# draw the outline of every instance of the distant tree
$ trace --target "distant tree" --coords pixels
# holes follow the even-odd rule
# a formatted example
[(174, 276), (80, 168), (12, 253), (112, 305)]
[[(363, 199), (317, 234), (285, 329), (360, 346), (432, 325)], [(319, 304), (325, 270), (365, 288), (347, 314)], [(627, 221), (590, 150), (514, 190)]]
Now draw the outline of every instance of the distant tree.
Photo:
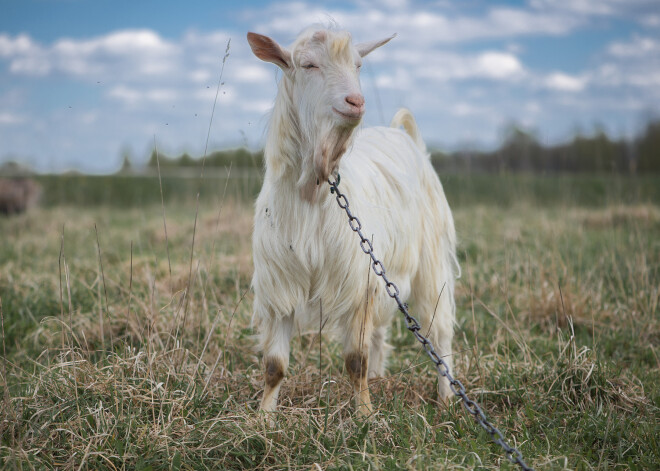
[(132, 170), (132, 165), (130, 157), (128, 155), (124, 155), (122, 162), (122, 165), (119, 171), (119, 173), (130, 173)]
[(124, 146), (121, 151), (122, 164), (118, 172), (119, 173), (130, 173), (132, 170), (132, 151), (130, 147)]
[[(205, 166), (211, 167), (254, 168), (261, 168), (263, 165), (263, 151), (251, 152), (244, 148), (238, 148), (212, 152), (207, 155), (205, 159), (201, 156), (197, 157), (192, 157), (189, 153), (184, 153), (178, 157), (174, 158), (170, 158), (159, 152), (158, 159), (161, 168), (174, 167), (200, 167), (204, 161)], [(147, 165), (152, 168), (158, 167), (155, 151), (153, 151)]]
[[(493, 151), (475, 151), (473, 145), (465, 144), (461, 150), (446, 154), (436, 149), (431, 152), (431, 160), (436, 170), (454, 172), (526, 172), (545, 173), (568, 172), (618, 172), (622, 173), (649, 172), (660, 172), (660, 120), (649, 122), (642, 135), (634, 140), (612, 140), (603, 127), (597, 125), (593, 135), (586, 135), (577, 127), (574, 138), (567, 142), (550, 146), (542, 146), (534, 132), (513, 123), (506, 128), (501, 146)], [(263, 150), (254, 153), (244, 147), (211, 152), (205, 159), (185, 153), (173, 159), (159, 152), (158, 157), (160, 168), (189, 167), (205, 166), (224, 168), (263, 168)], [(157, 167), (156, 152), (153, 151), (147, 165), (152, 168)], [(125, 159), (122, 171), (130, 169), (130, 159)]]
[(154, 149), (151, 154), (150, 158), (147, 164), (148, 167), (153, 168), (157, 168), (159, 164), (161, 168), (172, 167), (176, 166), (176, 162), (160, 152), (157, 153)]
[[(507, 130), (507, 134), (504, 143), (496, 154), (501, 155), (500, 159), (503, 163), (504, 168), (516, 171), (530, 171), (534, 169), (534, 164), (538, 159), (541, 147), (535, 136), (517, 125), (513, 125)], [(501, 167), (500, 171), (504, 170)]]
[(179, 158), (175, 160), (175, 165), (179, 167), (193, 167), (197, 165), (197, 162), (187, 153), (183, 153)]
[(654, 122), (650, 122), (647, 126), (643, 135), (638, 139), (636, 144), (637, 170), (641, 173), (660, 172), (660, 120)]

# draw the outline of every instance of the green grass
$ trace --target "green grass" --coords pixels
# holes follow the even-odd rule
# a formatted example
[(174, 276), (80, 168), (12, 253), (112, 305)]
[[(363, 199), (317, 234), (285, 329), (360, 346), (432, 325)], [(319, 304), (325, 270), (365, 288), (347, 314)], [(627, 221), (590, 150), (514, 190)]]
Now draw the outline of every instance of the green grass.
[[(258, 194), (262, 180), (261, 173), (253, 169), (208, 169), (204, 171), (200, 169), (169, 169), (167, 174), (159, 180), (157, 176), (127, 175), (104, 176), (84, 175), (43, 175), (35, 177), (42, 187), (41, 204), (45, 207), (55, 207), (63, 205), (71, 205), (87, 207), (108, 206), (124, 208), (132, 208), (161, 203), (160, 184), (163, 188), (163, 199), (166, 203), (175, 202), (193, 203), (199, 191), (201, 198), (209, 201), (223, 194), (236, 200), (250, 201)], [(198, 178), (204, 172), (205, 178)]]
[[(166, 238), (157, 179), (144, 180), (139, 204), (116, 200), (137, 180), (79, 177), (42, 179), (44, 198), (59, 188), (61, 199), (44, 199), (41, 207), (14, 218), (0, 219), (0, 295), (4, 320), (3, 398), (0, 414), (0, 463), (6, 469), (513, 469), (490, 439), (456, 401), (446, 407), (436, 404), (434, 370), (398, 318), (392, 330), (393, 355), (388, 377), (370, 383), (377, 415), (367, 423), (356, 418), (338, 345), (324, 337), (320, 354), (318, 340), (309, 335), (295, 340), (274, 429), (257, 414), (262, 374), (251, 336), (251, 186), (229, 183), (223, 199), (224, 180), (205, 178), (196, 226), (195, 199), (199, 181), (164, 179)], [(654, 469), (660, 461), (660, 320), (658, 314), (660, 275), (660, 205), (653, 179), (625, 180), (603, 177), (447, 177), (443, 181), (455, 214), (463, 274), (457, 285), (458, 324), (454, 343), (456, 374), (511, 444), (518, 446), (528, 463), (539, 469)]]
[[(491, 175), (487, 174), (450, 174), (442, 176), (443, 184), (453, 207), (480, 204), (494, 204), (507, 207), (522, 201), (534, 206), (581, 206), (591, 207), (615, 204), (651, 204), (660, 205), (660, 176), (638, 176), (571, 174), (546, 176), (518, 174)], [(139, 175), (133, 176), (44, 175), (36, 177), (43, 190), (41, 201), (46, 208), (67, 205), (94, 207), (100, 205), (118, 207), (138, 207), (161, 202), (159, 179), (154, 176)], [(167, 169), (167, 176), (162, 176), (163, 195), (165, 203), (188, 202), (195, 199), (199, 191), (201, 200), (214, 201), (227, 184), (225, 194), (233, 199), (247, 201), (255, 198), (261, 186), (261, 172), (247, 168), (221, 169), (205, 169), (206, 178), (199, 179), (201, 169)], [(180, 173), (189, 177), (182, 179)]]

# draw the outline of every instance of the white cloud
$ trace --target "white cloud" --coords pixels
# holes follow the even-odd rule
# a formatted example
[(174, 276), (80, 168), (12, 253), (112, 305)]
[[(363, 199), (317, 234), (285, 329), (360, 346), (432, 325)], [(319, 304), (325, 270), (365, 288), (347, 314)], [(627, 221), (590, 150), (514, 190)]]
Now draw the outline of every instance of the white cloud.
[(119, 72), (132, 77), (141, 77), (166, 73), (174, 71), (179, 50), (178, 46), (163, 39), (151, 30), (127, 30), (114, 32), (104, 36), (86, 40), (60, 39), (51, 46), (43, 46), (33, 41), (30, 37), (23, 35), (12, 38), (6, 35), (0, 36), (0, 55), (9, 58), (11, 73), (40, 76), (54, 72), (96, 80), (102, 77), (111, 77)]
[(644, 26), (648, 28), (654, 28), (660, 26), (660, 15), (656, 14), (649, 14), (640, 19), (640, 23)]
[[(474, 21), (471, 30), (474, 37), (510, 37), (533, 34), (558, 35), (563, 35), (573, 30), (583, 22), (579, 17), (552, 12), (537, 12), (532, 10), (508, 8), (493, 8), (484, 19)], [(482, 28), (492, 28), (492, 31), (484, 30)]]
[(179, 98), (179, 94), (176, 90), (164, 88), (154, 88), (146, 90), (140, 90), (128, 87), (124, 85), (120, 85), (112, 88), (108, 93), (110, 97), (118, 99), (128, 105), (135, 105), (146, 102), (157, 103), (170, 103), (174, 102)]
[(35, 48), (35, 45), (27, 34), (20, 34), (13, 39), (6, 34), (0, 34), (0, 57), (11, 57), (18, 54), (23, 54), (27, 53)]
[(192, 98), (202, 103), (207, 103), (211, 105), (215, 101), (217, 92), (218, 102), (225, 105), (236, 102), (239, 95), (247, 95), (247, 89), (243, 89), (239, 92), (236, 87), (229, 85), (223, 85), (218, 92), (217, 86), (196, 90), (192, 92), (191, 97)]
[(617, 41), (610, 44), (606, 49), (606, 58), (596, 69), (593, 73), (594, 81), (604, 86), (613, 87), (631, 86), (645, 91), (649, 98), (660, 99), (660, 60), (660, 40), (650, 37), (634, 35), (629, 41)]
[(565, 92), (578, 92), (583, 90), (587, 83), (587, 79), (583, 77), (572, 76), (561, 72), (554, 72), (547, 77), (543, 82), (546, 87), (552, 89)]
[(657, 0), (573, 0), (569, 1), (561, 0), (531, 0), (530, 5), (534, 8), (546, 11), (564, 11), (582, 15), (603, 16), (619, 16), (626, 15), (641, 19), (649, 13), (656, 12), (658, 7)]
[(91, 125), (97, 122), (99, 117), (99, 113), (96, 111), (91, 111), (89, 112), (85, 112), (80, 116), (80, 120), (82, 124), (87, 125)]
[[(285, 44), (293, 40), (299, 31), (306, 25), (314, 23), (327, 23), (332, 20), (336, 21), (341, 27), (353, 32), (356, 39), (361, 40), (373, 39), (395, 32), (399, 34), (399, 41), (407, 41), (411, 44), (425, 45), (441, 43), (456, 43), (481, 39), (498, 38), (510, 38), (534, 34), (563, 35), (573, 30), (585, 21), (570, 12), (555, 11), (545, 12), (523, 8), (496, 7), (488, 9), (485, 14), (477, 16), (460, 15), (453, 12), (445, 13), (430, 8), (425, 10), (414, 8), (389, 13), (373, 6), (363, 5), (363, 8), (351, 11), (339, 10), (327, 11), (307, 3), (297, 2), (274, 3), (266, 11), (252, 12), (250, 16), (255, 17), (255, 31), (274, 35)], [(263, 22), (264, 17), (269, 19)]]
[[(254, 58), (244, 38), (247, 29), (267, 34), (286, 45), (306, 24), (334, 20), (360, 41), (380, 38), (396, 32), (398, 37), (368, 57), (362, 73), (362, 83), (368, 106), (365, 124), (386, 123), (397, 108), (406, 105), (414, 111), (426, 137), (432, 142), (471, 138), (487, 141), (497, 135), (496, 123), (514, 119), (546, 123), (554, 119), (566, 127), (595, 116), (603, 109), (637, 110), (660, 102), (660, 42), (653, 31), (640, 27), (640, 35), (603, 45), (599, 53), (584, 57), (584, 68), (570, 69), (549, 54), (547, 62), (527, 60), (538, 53), (536, 41), (527, 41), (531, 36), (551, 43), (553, 36), (567, 37), (577, 30), (586, 31), (594, 25), (606, 29), (621, 16), (652, 25), (658, 14), (639, 15), (649, 2), (641, 0), (579, 0), (570, 3), (557, 0), (529, 0), (514, 7), (485, 3), (478, 10), (461, 2), (436, 1), (426, 3), (390, 0), (385, 5), (363, 0), (325, 4), (329, 11), (309, 2), (272, 2), (260, 8), (240, 11), (233, 31), (188, 31), (175, 38), (147, 29), (114, 31), (97, 37), (39, 42), (29, 35), (0, 34), (0, 80), (7, 80), (13, 93), (0, 92), (0, 124), (5, 124), (0, 140), (7, 149), (30, 149), (33, 154), (58, 155), (65, 146), (64, 137), (81, 154), (115, 155), (122, 143), (129, 142), (136, 149), (141, 149), (157, 135), (164, 149), (185, 149), (194, 154), (204, 144), (228, 38), (233, 38), (216, 108), (212, 138), (222, 143), (242, 141), (241, 129), (254, 144), (263, 136), (264, 115), (273, 106), (279, 69)], [(71, 98), (71, 84), (79, 85), (93, 96), (87, 103), (75, 102), (73, 110), (60, 102)], [(55, 110), (40, 102), (30, 86), (52, 86)], [(14, 130), (27, 129), (22, 139)], [(59, 96), (61, 83), (69, 88)], [(6, 110), (21, 110), (20, 116)], [(547, 88), (559, 93), (543, 93)], [(42, 147), (34, 151), (37, 140)]]
[(211, 74), (209, 70), (203, 69), (197, 69), (190, 72), (189, 75), (190, 80), (197, 83), (208, 83), (211, 78)]
[(451, 107), (451, 113), (456, 116), (463, 117), (478, 115), (487, 115), (492, 114), (492, 109), (486, 107), (478, 106), (463, 102), (459, 102)]
[[(39, 44), (27, 35), (16, 36), (0, 35), (0, 59), (6, 58), (11, 74), (38, 77), (57, 75), (78, 81), (96, 84), (101, 82), (106, 87), (105, 96), (132, 107), (142, 107), (173, 102), (186, 96), (199, 97), (205, 92), (192, 92), (201, 85), (212, 85), (219, 73), (230, 34), (220, 31), (203, 34), (194, 31), (187, 33), (178, 41), (165, 40), (156, 32), (149, 30), (122, 30), (89, 39), (60, 39), (51, 44)], [(246, 83), (265, 83), (268, 79), (265, 68), (259, 65), (247, 64), (246, 66), (227, 68), (227, 78)]]
[(274, 104), (274, 100), (254, 100), (240, 103), (241, 109), (247, 112), (252, 112), (256, 113), (260, 115), (265, 113), (269, 111), (273, 108)]
[(120, 85), (111, 89), (108, 93), (110, 97), (116, 98), (125, 103), (130, 105), (134, 105), (140, 101), (143, 95), (138, 91), (130, 88), (123, 85)]
[(147, 91), (144, 96), (148, 100), (154, 102), (161, 103), (172, 102), (178, 99), (179, 94), (176, 90), (164, 88), (155, 88)]
[(569, 1), (555, 0), (533, 0), (529, 3), (535, 8), (540, 9), (567, 10), (576, 13), (595, 15), (608, 15), (614, 13), (614, 8), (618, 2), (617, 0), (573, 0)]
[(233, 64), (236, 69), (234, 73), (234, 78), (242, 82), (251, 83), (251, 84), (269, 82), (273, 82), (274, 72), (271, 68), (265, 67), (259, 64), (252, 64), (242, 63), (240, 64)]
[(541, 112), (542, 111), (542, 107), (539, 103), (535, 101), (527, 102), (524, 106), (525, 111), (529, 113), (530, 114), (537, 114)]
[(628, 58), (644, 56), (651, 58), (655, 56), (657, 58), (660, 54), (660, 40), (655, 38), (639, 36), (635, 36), (630, 42), (613, 42), (607, 49), (607, 51), (610, 55), (623, 58)]
[(0, 125), (12, 125), (23, 124), (27, 120), (23, 116), (16, 114), (8, 112), (0, 112)]
[[(399, 11), (409, 8), (411, 4), (410, 0), (379, 0), (379, 6), (386, 9)], [(356, 3), (362, 8), (367, 8), (372, 6), (374, 4), (368, 0), (356, 0)]]
[[(435, 53), (427, 58), (419, 58), (415, 66), (415, 76), (442, 81), (453, 81), (471, 79), (510, 80), (516, 80), (524, 76), (526, 72), (523, 66), (516, 56), (507, 52), (493, 51), (487, 51), (476, 55), (462, 55), (451, 53)], [(401, 51), (402, 56), (407, 56), (406, 51)], [(408, 56), (410, 60), (414, 62), (414, 57)]]
[(486, 52), (477, 57), (476, 62), (476, 70), (477, 74), (481, 74), (485, 77), (499, 80), (520, 77), (524, 72), (523, 68), (517, 57), (509, 53), (497, 52)]
[(20, 56), (11, 61), (9, 70), (13, 73), (22, 75), (43, 76), (49, 74), (52, 70), (52, 66), (47, 60), (42, 52), (38, 50), (38, 52), (24, 56)]
[(376, 86), (380, 88), (386, 89), (409, 90), (414, 84), (414, 80), (408, 70), (398, 67), (395, 70), (389, 73), (384, 73), (377, 76), (375, 80)]

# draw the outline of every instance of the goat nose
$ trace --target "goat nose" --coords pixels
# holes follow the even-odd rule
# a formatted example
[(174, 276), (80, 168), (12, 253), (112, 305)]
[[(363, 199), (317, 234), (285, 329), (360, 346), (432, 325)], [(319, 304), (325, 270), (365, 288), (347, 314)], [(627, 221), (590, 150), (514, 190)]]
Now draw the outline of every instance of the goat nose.
[(363, 95), (359, 94), (360, 93), (356, 93), (354, 94), (350, 94), (345, 97), (345, 101), (350, 105), (357, 108), (361, 108), (364, 106), (365, 102)]

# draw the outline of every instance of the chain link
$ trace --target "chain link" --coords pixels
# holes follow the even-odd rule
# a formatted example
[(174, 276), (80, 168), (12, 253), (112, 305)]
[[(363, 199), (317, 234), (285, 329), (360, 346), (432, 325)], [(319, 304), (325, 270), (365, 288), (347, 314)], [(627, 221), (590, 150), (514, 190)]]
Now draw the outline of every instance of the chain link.
[(396, 284), (388, 279), (384, 265), (373, 253), (373, 246), (371, 242), (362, 232), (362, 225), (358, 218), (351, 213), (346, 196), (337, 188), (340, 180), (338, 173), (335, 181), (329, 180), (330, 190), (335, 196), (338, 204), (347, 214), (350, 228), (360, 236), (360, 248), (372, 259), (372, 268), (375, 274), (384, 280), (387, 294), (396, 301), (399, 309), (404, 316), (408, 328), (423, 346), (426, 352), (436, 366), (438, 373), (449, 381), (451, 390), (455, 396), (460, 397), (465, 408), (491, 437), (493, 441), (503, 449), (507, 458), (524, 470), (534, 470), (524, 462), (520, 451), (506, 442), (503, 435), (487, 418), (480, 406), (467, 396), (465, 388), (461, 382), (453, 377), (446, 362), (438, 355), (430, 341), (421, 332), (421, 324), (409, 313), (407, 304), (400, 299), (400, 292)]

